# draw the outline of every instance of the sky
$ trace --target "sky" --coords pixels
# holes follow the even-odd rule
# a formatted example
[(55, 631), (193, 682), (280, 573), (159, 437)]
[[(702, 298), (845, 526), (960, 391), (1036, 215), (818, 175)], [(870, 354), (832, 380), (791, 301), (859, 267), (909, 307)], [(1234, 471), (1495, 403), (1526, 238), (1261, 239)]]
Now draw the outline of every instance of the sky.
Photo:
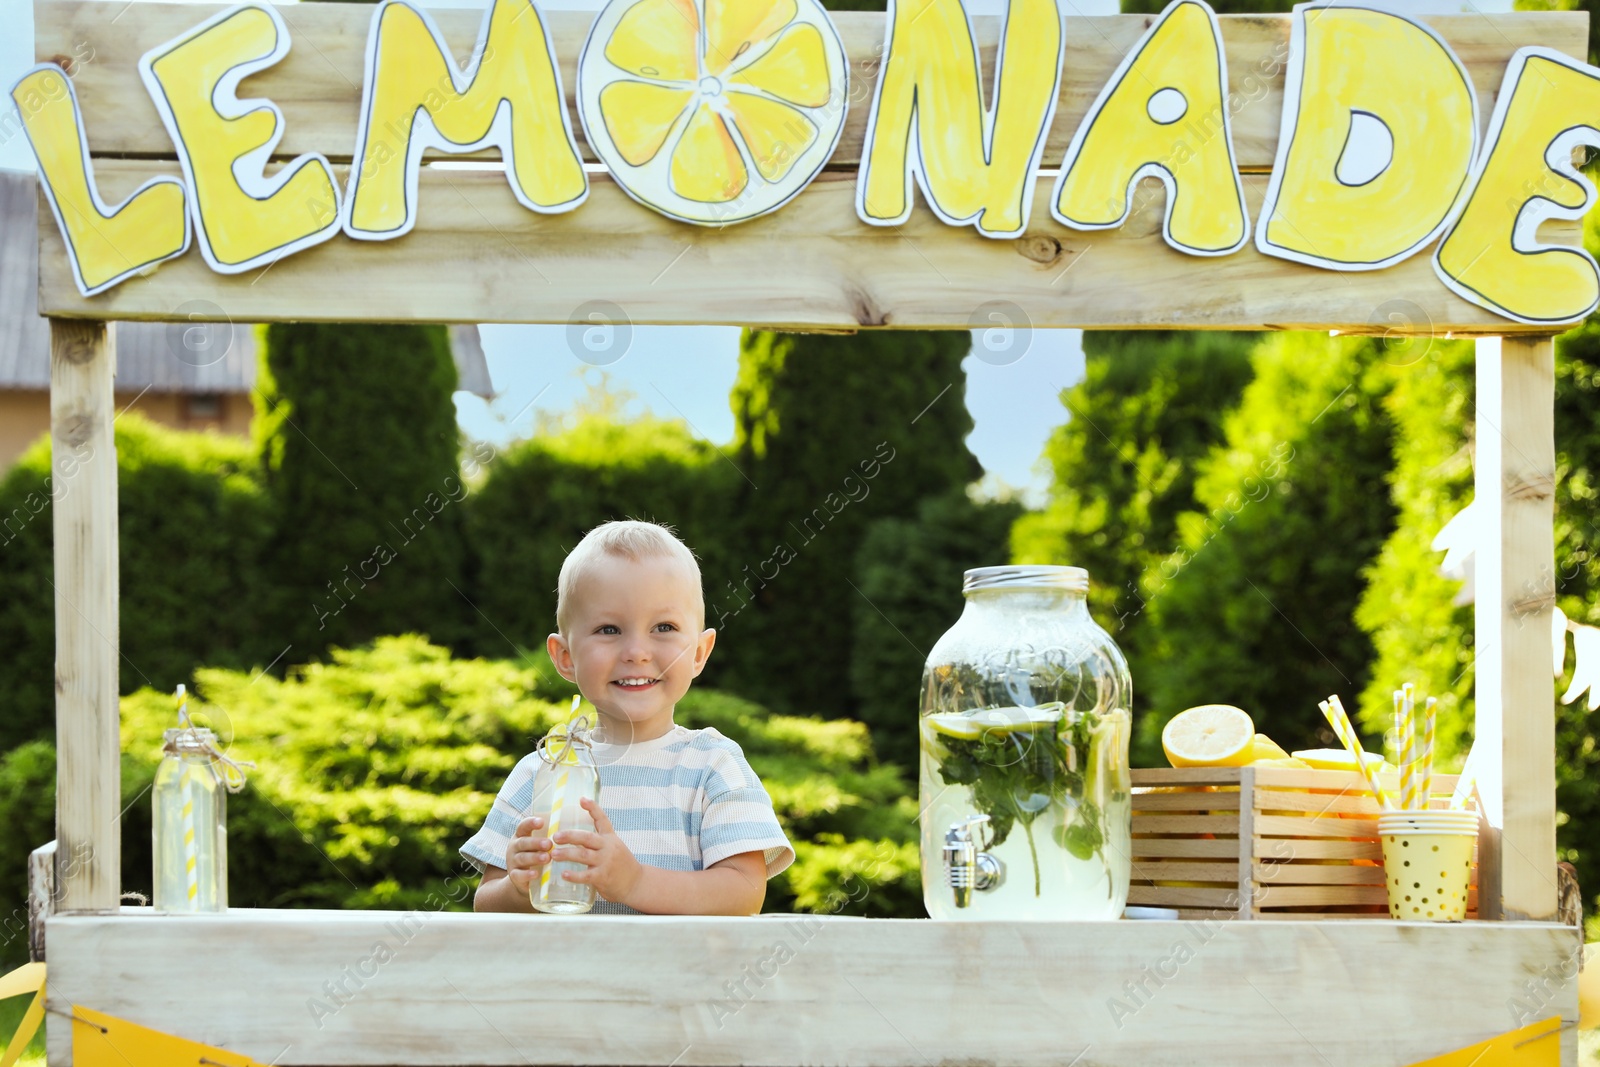
[[(603, 374), (606, 389), (631, 395), (630, 410), (685, 420), (694, 432), (720, 445), (731, 441), (734, 429), (727, 395), (737, 370), (739, 332), (736, 328), (639, 326), (607, 332), (606, 327), (488, 325), (482, 328), (483, 345), (497, 396), (491, 403), (461, 392), (456, 401), (459, 423), (468, 434), (500, 444), (531, 433), (539, 416), (556, 416), (570, 409)], [(1017, 490), (1031, 505), (1041, 504), (1049, 479), (1039, 460), (1050, 432), (1068, 417), (1058, 395), (1083, 377), (1081, 333), (1075, 330), (1010, 330), (998, 326), (976, 333), (974, 352), (966, 358), (967, 404), (976, 426), (966, 442), (985, 468), (987, 491)], [(0, 0), (0, 80), (8, 89), (31, 63), (32, 0)], [(1431, 10), (1503, 11), (1511, 9), (1511, 0), (1380, 0), (1381, 5), (1415, 13)], [(33, 170), (35, 164), (24, 137), (0, 140), (0, 168)], [(1062, 0), (1063, 10), (1083, 14), (1115, 13), (1116, 0)], [(601, 0), (553, 0), (542, 7), (599, 8)], [(429, 7), (483, 7), (483, 0), (430, 0)], [(1001, 0), (969, 0), (969, 11), (997, 10)], [(105, 0), (121, 7), (127, 0)]]

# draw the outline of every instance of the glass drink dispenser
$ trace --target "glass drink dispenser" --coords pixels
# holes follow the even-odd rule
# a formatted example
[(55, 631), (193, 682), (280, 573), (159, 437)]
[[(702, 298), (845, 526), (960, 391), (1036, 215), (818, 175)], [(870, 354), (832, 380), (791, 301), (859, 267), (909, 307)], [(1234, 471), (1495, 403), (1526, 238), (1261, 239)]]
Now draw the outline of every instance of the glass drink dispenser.
[(1129, 745), (1131, 717), (1131, 682), (1125, 659), (1110, 636), (1089, 616), (1087, 572), (1075, 567), (1005, 566), (968, 570), (964, 577), (965, 611), (931, 651), (924, 673), (920, 725), (921, 860), (926, 908), (933, 919), (1117, 919), (1125, 907), (1131, 870)]

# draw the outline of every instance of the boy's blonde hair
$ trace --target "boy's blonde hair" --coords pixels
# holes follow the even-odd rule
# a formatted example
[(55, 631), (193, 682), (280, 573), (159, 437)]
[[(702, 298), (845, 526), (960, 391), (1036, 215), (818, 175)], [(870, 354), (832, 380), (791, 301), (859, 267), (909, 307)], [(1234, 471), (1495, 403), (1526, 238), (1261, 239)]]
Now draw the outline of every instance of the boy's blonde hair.
[(693, 553), (675, 534), (670, 527), (658, 523), (635, 520), (618, 520), (604, 523), (590, 530), (567, 556), (559, 572), (556, 609), (558, 629), (565, 635), (568, 631), (568, 608), (577, 582), (584, 568), (602, 556), (613, 556), (635, 561), (660, 558), (669, 559), (683, 564), (693, 576), (695, 592), (695, 614), (704, 628), (704, 599), (700, 569)]

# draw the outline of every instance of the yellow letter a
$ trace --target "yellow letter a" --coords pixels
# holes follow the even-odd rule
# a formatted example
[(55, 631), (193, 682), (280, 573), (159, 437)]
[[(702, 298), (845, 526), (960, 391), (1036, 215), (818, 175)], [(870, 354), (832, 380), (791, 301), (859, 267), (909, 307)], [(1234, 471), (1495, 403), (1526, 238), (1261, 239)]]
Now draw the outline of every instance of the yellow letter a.
[(39, 165), (41, 183), (63, 237), (75, 280), (83, 296), (95, 296), (137, 272), (184, 253), (190, 238), (183, 183), (175, 177), (155, 177), (144, 183), (116, 209), (102, 203), (91, 171), (89, 151), (74, 90), (66, 74), (56, 65), (42, 64), (30, 69), (16, 84), (11, 92)]
[(1203, 0), (1173, 0), (1108, 82), (1077, 131), (1064, 159), (1052, 207), (1053, 217), (1071, 227), (1088, 230), (1119, 227), (1133, 209), (1133, 192), (1140, 178), (1159, 177), (1168, 190), (1163, 235), (1174, 248), (1196, 255), (1222, 255), (1238, 250), (1248, 238), (1249, 228), (1242, 188), (1233, 153), (1221, 33), (1212, 10)]
[(1437, 238), (1465, 190), (1477, 142), (1477, 105), (1470, 78), (1448, 45), (1429, 28), (1390, 12), (1321, 4), (1297, 4), (1293, 17), (1285, 101), (1274, 168), (1257, 227), (1257, 247), (1262, 253), (1333, 270), (1376, 270), (1401, 262)]
[(1474, 168), (1475, 183), (1468, 202), (1434, 254), (1435, 272), (1457, 295), (1500, 314), (1525, 323), (1566, 323), (1589, 315), (1600, 303), (1600, 288), (1595, 260), (1583, 249), (1545, 246), (1535, 240), (1540, 223), (1548, 219), (1581, 219), (1597, 198), (1593, 184), (1571, 164), (1572, 150), (1580, 144), (1600, 148), (1600, 71), (1547, 48), (1521, 48), (1509, 62), (1491, 122), (1485, 149)]
[(960, 0), (889, 0), (886, 41), (878, 87), (869, 118), (857, 188), (857, 212), (862, 221), (877, 225), (899, 225), (910, 216), (913, 173), (929, 204), (942, 220), (953, 225), (973, 224), (985, 237), (1017, 237), (1026, 228), (1037, 167), (1055, 108), (1063, 56), (1062, 20), (1055, 0), (1009, 0), (991, 109), (983, 109), (977, 45)]
[(387, 0), (376, 10), (370, 27), (361, 123), (348, 189), (344, 229), (351, 237), (372, 240), (392, 239), (409, 232), (416, 222), (419, 166), (427, 148), (459, 154), (495, 145), (500, 149), (514, 196), (528, 209), (545, 213), (567, 212), (583, 203), (589, 186), (573, 138), (553, 50), (532, 0), (496, 0), (485, 18), (468, 70), (459, 72), (432, 18), (402, 0)]

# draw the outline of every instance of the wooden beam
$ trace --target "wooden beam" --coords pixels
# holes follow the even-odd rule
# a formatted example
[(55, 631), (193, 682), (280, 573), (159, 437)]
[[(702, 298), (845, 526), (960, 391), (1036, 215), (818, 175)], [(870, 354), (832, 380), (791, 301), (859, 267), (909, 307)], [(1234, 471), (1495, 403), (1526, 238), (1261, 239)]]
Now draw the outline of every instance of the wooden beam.
[(113, 437), (114, 351), (105, 322), (52, 320), (50, 324), (51, 364), (52, 478), (56, 644), (57, 828), (56, 874), (60, 911), (116, 911), (120, 898), (120, 775), (117, 461)]
[[(1399, 1067), (1516, 1029), (1518, 1010), (1576, 1020), (1576, 980), (1563, 977), (1573, 932), (1560, 924), (1331, 922), (932, 922), (809, 916), (551, 918), (443, 912), (233, 911), (217, 916), (156, 916), (129, 908), (120, 917), (56, 916), (49, 921), (50, 1009), (66, 1013), (74, 1003), (285, 1067), (455, 1067), (459, 1065), (812, 1064), (888, 1067), (950, 1063), (1172, 1067), (1219, 1063), (1248, 1067), (1304, 1063)], [(68, 1064), (67, 1023), (49, 1015), (49, 1062)], [(1576, 1062), (1575, 1034), (1570, 1026), (1559, 1038), (1568, 1064)], [(1530, 978), (1539, 999), (1525, 1006)]]
[[(94, 154), (172, 157), (173, 147), (137, 74), (141, 53), (186, 31), (226, 6), (140, 3), (109, 18), (101, 0), (43, 0), (36, 4), (36, 53), (40, 61), (79, 57), (73, 83), (87, 117), (89, 143)], [(275, 150), (281, 158), (318, 150), (334, 160), (347, 160), (354, 147), (371, 5), (330, 3), (280, 6), (292, 37), (291, 53), (278, 65), (245, 81), (240, 95), (269, 97), (285, 111), (284, 137)], [(1277, 141), (1287, 56), (1289, 15), (1220, 15), (1231, 90), (1237, 103), (1233, 120), (1236, 151), (1242, 168), (1264, 170), (1272, 166)], [(1455, 48), (1478, 91), (1481, 120), (1486, 127), (1507, 61), (1518, 46), (1539, 44), (1579, 59), (1587, 58), (1587, 20), (1584, 12), (1520, 12), (1421, 17)], [(1085, 17), (1065, 17), (1066, 54), (1057, 111), (1044, 156), (1047, 166), (1058, 165), (1076, 128), (1119, 62), (1155, 18), (1149, 14)], [(859, 161), (880, 61), (884, 15), (873, 12), (832, 12), (850, 61), (851, 88), (846, 126), (830, 165), (853, 169)], [(587, 158), (594, 159), (583, 140), (575, 103), (576, 61), (594, 15), (541, 4), (561, 70), (574, 132)], [(460, 61), (471, 55), (483, 10), (440, 9), (432, 13)], [(980, 17), (974, 21), (983, 64), (992, 71), (1001, 31), (998, 17)]]
[(1554, 691), (1550, 672), (1551, 616), (1554, 600), (1554, 345), (1551, 336), (1478, 340), (1476, 364), (1475, 501), (1478, 521), (1475, 570), (1475, 688), (1479, 785), (1489, 833), (1480, 854), (1480, 888), (1485, 918), (1546, 920), (1555, 918), (1556, 902)]
[[(1090, 233), (1071, 231), (1048, 217), (1048, 186), (1037, 188), (1029, 233), (1014, 241), (993, 240), (940, 222), (921, 205), (901, 227), (869, 227), (856, 218), (854, 175), (829, 173), (781, 212), (724, 230), (710, 230), (673, 222), (634, 203), (604, 175), (594, 175), (589, 201), (571, 214), (540, 215), (519, 206), (501, 172), (427, 168), (421, 173), (419, 218), (414, 232), (393, 242), (362, 242), (340, 237), (257, 272), (228, 276), (210, 272), (196, 250), (91, 299), (78, 294), (59, 235), (41, 206), (41, 306), (47, 314), (128, 320), (185, 317), (235, 321), (569, 322), (589, 301), (609, 301), (632, 323), (748, 325), (771, 328), (969, 327), (990, 323), (984, 308), (1000, 298), (1010, 321), (1038, 327), (1252, 329), (1334, 329), (1351, 332), (1478, 333), (1525, 329), (1457, 297), (1439, 282), (1425, 253), (1387, 270), (1342, 275), (1261, 255), (1252, 245), (1224, 258), (1192, 257), (1171, 249), (1160, 236), (1165, 193), (1143, 199), (1123, 227)], [(147, 161), (101, 161), (97, 167), (104, 197), (116, 199), (170, 165)], [(1576, 246), (1580, 236), (1576, 222), (1546, 224), (1540, 238)], [(1253, 175), (1244, 182), (1252, 212), (1258, 210), (1267, 179)]]

